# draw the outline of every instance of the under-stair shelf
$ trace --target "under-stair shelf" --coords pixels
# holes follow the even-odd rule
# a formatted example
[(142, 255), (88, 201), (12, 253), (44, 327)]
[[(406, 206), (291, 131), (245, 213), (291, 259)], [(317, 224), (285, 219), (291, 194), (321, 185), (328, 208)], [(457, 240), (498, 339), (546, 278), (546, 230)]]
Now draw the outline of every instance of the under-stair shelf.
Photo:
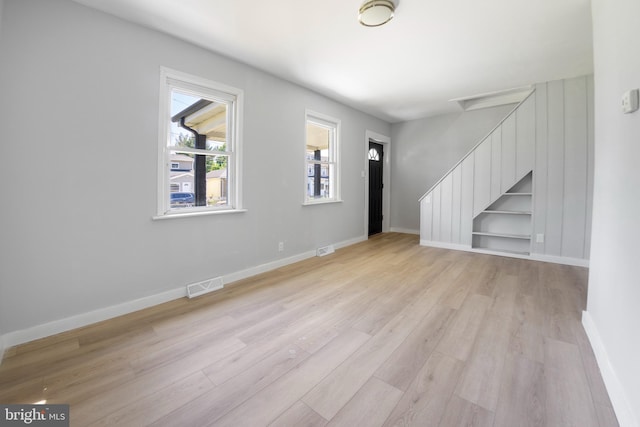
[(501, 210), (485, 210), (481, 212), (483, 213), (492, 214), (501, 214), (522, 215), (530, 215), (533, 213), (530, 211), (521, 211)]
[(531, 250), (532, 210), (532, 172), (530, 172), (510, 188), (473, 219), (472, 240), (472, 248), (489, 252), (503, 253), (523, 255), (529, 255)]
[(472, 235), (477, 235), (493, 237), (509, 238), (516, 239), (520, 239), (527, 240), (531, 239), (531, 235), (511, 234), (500, 233), (478, 232), (473, 232)]
[(529, 256), (531, 252), (527, 251), (510, 250), (504, 249), (497, 250), (489, 249), (475, 248), (475, 251), (481, 253), (489, 254), (493, 255), (494, 254), (498, 255), (503, 254), (510, 254), (522, 256)]

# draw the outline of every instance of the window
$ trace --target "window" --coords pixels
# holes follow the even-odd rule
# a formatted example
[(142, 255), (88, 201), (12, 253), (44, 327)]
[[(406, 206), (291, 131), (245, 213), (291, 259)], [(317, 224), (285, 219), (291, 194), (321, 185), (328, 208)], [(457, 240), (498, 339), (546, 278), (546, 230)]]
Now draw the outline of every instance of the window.
[(240, 188), (240, 120), (242, 91), (225, 85), (168, 69), (162, 67), (161, 76), (160, 137), (158, 179), (158, 217), (167, 217), (175, 214), (237, 211), (241, 209)]
[(336, 119), (310, 111), (306, 111), (305, 166), (305, 204), (313, 204), (340, 201), (339, 164), (340, 121)]

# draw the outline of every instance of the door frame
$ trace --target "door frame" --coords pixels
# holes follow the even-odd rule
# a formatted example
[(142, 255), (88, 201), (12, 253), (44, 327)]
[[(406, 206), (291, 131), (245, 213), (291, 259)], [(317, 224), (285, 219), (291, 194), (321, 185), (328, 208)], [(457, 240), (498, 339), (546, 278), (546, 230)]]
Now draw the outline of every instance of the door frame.
[(369, 146), (369, 142), (372, 141), (382, 145), (384, 153), (383, 162), (383, 212), (382, 233), (390, 232), (390, 191), (391, 187), (390, 182), (391, 162), (390, 164), (391, 152), (390, 147), (391, 141), (390, 137), (380, 134), (370, 130), (366, 130), (364, 141), (364, 168), (361, 175), (364, 179), (364, 195), (365, 199), (364, 212), (364, 235), (368, 240), (369, 192), (369, 162), (368, 158)]

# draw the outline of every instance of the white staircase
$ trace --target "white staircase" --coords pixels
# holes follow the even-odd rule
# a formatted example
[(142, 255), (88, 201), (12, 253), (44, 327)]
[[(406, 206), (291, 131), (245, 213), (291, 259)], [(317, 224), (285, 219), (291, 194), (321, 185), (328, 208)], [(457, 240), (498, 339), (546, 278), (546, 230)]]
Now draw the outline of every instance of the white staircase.
[(535, 119), (535, 97), (530, 94), (420, 199), (421, 222), (420, 227), (421, 244), (456, 249), (498, 252), (505, 254), (527, 256), (531, 251), (533, 180), (533, 167), (535, 155), (536, 124)]

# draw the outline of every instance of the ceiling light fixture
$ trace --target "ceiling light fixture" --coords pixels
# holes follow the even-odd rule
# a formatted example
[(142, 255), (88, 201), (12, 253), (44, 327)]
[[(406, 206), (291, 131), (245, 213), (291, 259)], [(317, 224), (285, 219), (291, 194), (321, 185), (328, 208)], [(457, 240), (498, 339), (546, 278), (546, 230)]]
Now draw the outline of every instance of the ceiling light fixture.
[(392, 0), (367, 0), (362, 5), (359, 10), (358, 20), (363, 26), (372, 27), (380, 26), (388, 22), (394, 17), (395, 5)]

